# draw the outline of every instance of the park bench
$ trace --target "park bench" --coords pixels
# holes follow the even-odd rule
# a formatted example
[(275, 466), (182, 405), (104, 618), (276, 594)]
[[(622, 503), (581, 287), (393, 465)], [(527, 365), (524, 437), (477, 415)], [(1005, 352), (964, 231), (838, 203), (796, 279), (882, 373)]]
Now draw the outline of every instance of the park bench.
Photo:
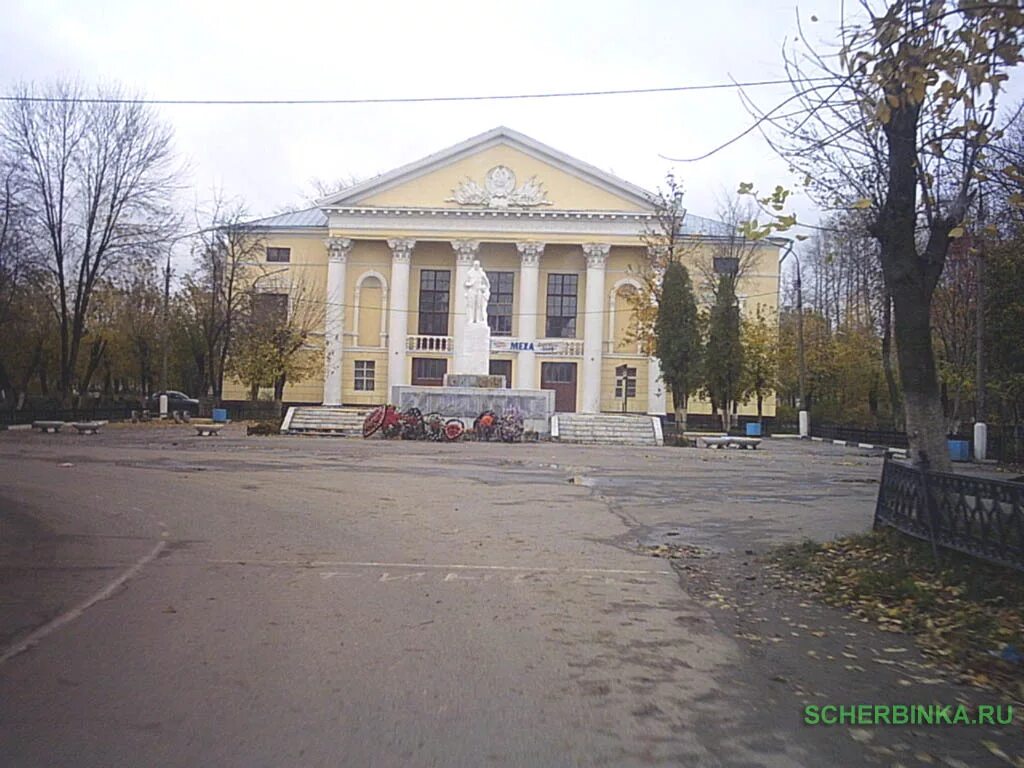
[(64, 422), (60, 421), (34, 421), (32, 425), (34, 429), (38, 429), (42, 432), (49, 433), (58, 433), (64, 425)]
[(225, 425), (222, 423), (193, 423), (193, 426), (196, 428), (198, 436), (203, 437), (216, 436)]
[(734, 447), (742, 449), (749, 449), (756, 450), (761, 441), (759, 438), (724, 436), (701, 436), (697, 438), (697, 446), (704, 448), (725, 448)]
[(100, 421), (88, 421), (84, 422), (74, 422), (70, 425), (77, 430), (79, 434), (97, 434), (100, 428), (105, 425), (106, 422)]

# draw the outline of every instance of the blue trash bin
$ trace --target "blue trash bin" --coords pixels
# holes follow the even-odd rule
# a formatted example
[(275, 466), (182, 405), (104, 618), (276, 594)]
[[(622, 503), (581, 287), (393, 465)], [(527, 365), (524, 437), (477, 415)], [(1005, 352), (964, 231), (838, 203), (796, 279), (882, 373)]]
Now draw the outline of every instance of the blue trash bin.
[(969, 441), (956, 439), (947, 439), (951, 461), (966, 462), (970, 460), (969, 449)]
[(760, 437), (762, 433), (761, 428), (761, 424), (756, 422), (748, 422), (746, 425), (746, 436), (751, 437)]
[(227, 409), (221, 408), (213, 408), (212, 411), (212, 418), (214, 422), (227, 422), (228, 418)]

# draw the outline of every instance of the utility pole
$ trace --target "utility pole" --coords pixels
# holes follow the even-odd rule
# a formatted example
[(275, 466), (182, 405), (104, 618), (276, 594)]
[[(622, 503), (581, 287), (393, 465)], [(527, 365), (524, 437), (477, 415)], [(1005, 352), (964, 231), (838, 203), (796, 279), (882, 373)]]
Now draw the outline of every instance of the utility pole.
[(796, 295), (798, 378), (799, 394), (797, 403), (799, 414), (799, 433), (801, 437), (809, 437), (809, 416), (806, 403), (806, 373), (804, 335), (804, 319), (802, 297), (802, 288), (801, 265), (798, 255), (794, 251), (795, 243), (790, 241), (789, 248), (779, 261), (780, 266), (791, 253), (796, 261), (796, 278), (795, 283)]
[(984, 270), (985, 266), (984, 249), (986, 240), (985, 225), (986, 214), (983, 193), (979, 191), (978, 235), (974, 254), (976, 289), (976, 389), (974, 439), (974, 458), (978, 461), (985, 461), (987, 454), (986, 392), (985, 383), (984, 339)]
[(171, 266), (171, 258), (170, 247), (168, 249), (164, 274), (164, 288), (163, 307), (162, 328), (161, 332), (162, 340), (162, 360), (160, 382), (160, 391), (166, 392), (168, 384), (168, 334), (169, 312), (169, 301)]

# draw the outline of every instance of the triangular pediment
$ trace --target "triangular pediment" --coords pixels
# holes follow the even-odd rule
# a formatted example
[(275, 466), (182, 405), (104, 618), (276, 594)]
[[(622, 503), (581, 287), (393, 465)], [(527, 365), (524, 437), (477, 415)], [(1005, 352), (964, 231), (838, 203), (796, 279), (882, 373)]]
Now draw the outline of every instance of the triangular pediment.
[(492, 130), (425, 158), (349, 188), (318, 202), (323, 207), (442, 208), (529, 211), (651, 211), (650, 193), (597, 168), (569, 156), (515, 131), (502, 127)]

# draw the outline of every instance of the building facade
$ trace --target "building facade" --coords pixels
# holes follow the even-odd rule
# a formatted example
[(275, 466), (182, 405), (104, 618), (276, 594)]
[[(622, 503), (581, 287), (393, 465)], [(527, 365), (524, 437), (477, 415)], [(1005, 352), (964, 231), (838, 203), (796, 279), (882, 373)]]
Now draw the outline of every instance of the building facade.
[[(632, 317), (629, 293), (641, 289), (638, 273), (649, 258), (646, 234), (656, 230), (655, 209), (649, 192), (509, 129), (498, 128), (324, 199), (314, 208), (257, 221), (272, 279), (262, 281), (260, 290), (288, 292), (290, 301), (321, 307), (326, 369), (322, 379), (287, 384), (285, 401), (362, 406), (388, 402), (395, 384), (440, 385), (452, 365), (465, 310), (463, 284), (473, 260), (479, 260), (490, 278), (491, 372), (504, 375), (511, 388), (554, 389), (557, 411), (663, 413), (671, 409), (656, 359), (647, 357), (629, 334)], [(754, 246), (755, 263), (741, 283), (741, 305), (750, 312), (752, 301), (774, 311), (778, 302), (778, 246)], [(723, 224), (687, 215), (683, 231), (698, 253), (731, 234)], [(245, 397), (242, 386), (230, 385), (224, 395)], [(706, 403), (691, 401), (691, 412), (711, 412)]]

